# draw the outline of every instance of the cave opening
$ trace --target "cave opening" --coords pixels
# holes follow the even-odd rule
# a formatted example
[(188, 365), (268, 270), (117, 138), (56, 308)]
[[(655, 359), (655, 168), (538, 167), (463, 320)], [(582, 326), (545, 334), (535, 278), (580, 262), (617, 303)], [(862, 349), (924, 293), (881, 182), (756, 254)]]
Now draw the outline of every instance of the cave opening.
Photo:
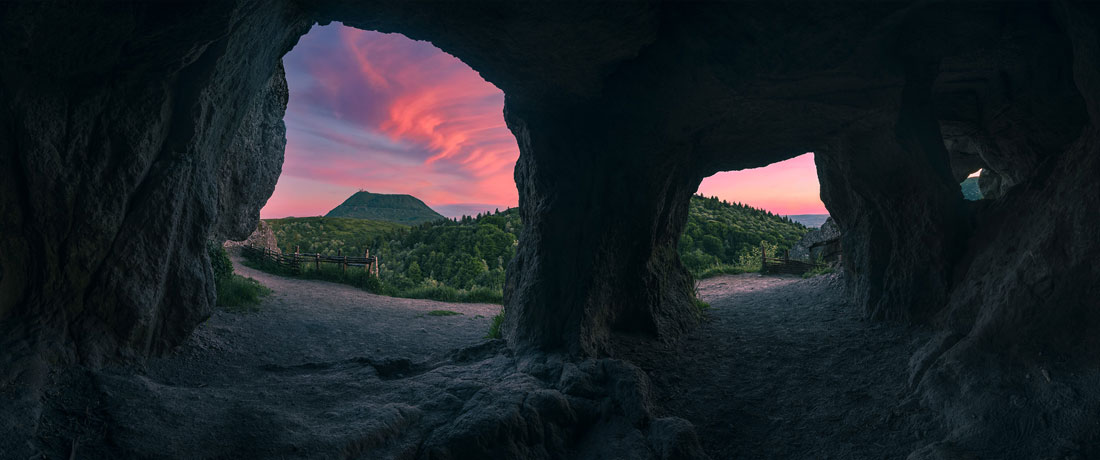
[[(681, 261), (697, 280), (724, 273), (735, 273), (761, 270), (762, 257), (793, 260), (797, 263), (787, 267), (775, 266), (775, 270), (799, 274), (816, 265), (817, 272), (832, 271), (824, 259), (826, 243), (836, 239), (837, 235), (820, 236), (829, 216), (821, 197), (813, 151), (798, 156), (761, 167), (716, 173), (704, 179), (693, 197), (687, 223), (679, 242)], [(806, 266), (796, 264), (804, 261)]]
[[(517, 142), (503, 120), (504, 94), (467, 65), (425, 41), (417, 41), (400, 34), (364, 30), (337, 23), (313, 26), (283, 58), (289, 97), (285, 115), (286, 149), (278, 184), (260, 212), (262, 225), (246, 244), (263, 243), (282, 252), (296, 263), (292, 276), (337, 281), (389, 296), (478, 303), (502, 303), (506, 265), (515, 253), (520, 227), (513, 170), (518, 154)], [(458, 316), (464, 307), (440, 304), (428, 314)], [(280, 268), (259, 262), (254, 251), (245, 252), (253, 266)], [(478, 311), (479, 324), (498, 315)], [(351, 264), (338, 261), (348, 255)], [(498, 327), (490, 335), (499, 336)]]
[[(1100, 10), (1088, 2), (767, 3), (664, 3), (370, 2), (273, 0), (130, 5), (116, 9), (85, 2), (0, 3), (0, 221), (0, 451), (15, 457), (93, 457), (229, 457), (650, 458), (875, 457), (950, 458), (1096, 458), (1098, 295), (1098, 194)], [(471, 340), (449, 341), (437, 333), (446, 321), (489, 321), (473, 310), (389, 317), (377, 303), (337, 319), (321, 301), (290, 321), (276, 321), (286, 302), (274, 297), (270, 312), (232, 318), (215, 309), (209, 235), (245, 236), (276, 184), (284, 146), (277, 140), (287, 99), (280, 60), (313, 25), (336, 19), (363, 30), (398, 32), (439, 45), (506, 92), (504, 118), (521, 152), (513, 173), (523, 227), (502, 288), (505, 340), (481, 341), (483, 327), (463, 328)], [(693, 196), (705, 175), (773, 162), (812, 145), (823, 200), (841, 230), (843, 276), (793, 280), (766, 304), (785, 309), (788, 320), (770, 320), (758, 298), (712, 282), (698, 288), (677, 254)], [(800, 291), (813, 309), (781, 292), (841, 277), (843, 298)], [(613, 334), (639, 335), (663, 372), (612, 343)], [(989, 200), (965, 203), (959, 183), (979, 167)], [(719, 321), (702, 320), (691, 294), (710, 302)], [(815, 372), (794, 375), (776, 362), (815, 366)], [(361, 307), (372, 301), (363, 290), (342, 290)], [(437, 354), (408, 357), (428, 346)]]

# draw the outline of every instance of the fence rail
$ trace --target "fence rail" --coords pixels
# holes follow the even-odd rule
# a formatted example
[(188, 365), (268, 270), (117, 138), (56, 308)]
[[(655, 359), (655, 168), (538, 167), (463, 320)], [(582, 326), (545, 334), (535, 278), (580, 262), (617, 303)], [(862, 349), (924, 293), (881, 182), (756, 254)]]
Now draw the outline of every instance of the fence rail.
[(769, 257), (765, 249), (762, 244), (761, 249), (761, 273), (786, 274), (801, 275), (809, 271), (822, 265), (822, 264), (790, 259), (790, 250), (785, 251), (782, 258), (776, 257)]
[(362, 268), (374, 276), (378, 276), (379, 272), (378, 260), (376, 256), (370, 256), (368, 251), (361, 257), (356, 257), (339, 254), (335, 256), (315, 253), (303, 253), (297, 252), (290, 254), (285, 254), (254, 246), (242, 246), (242, 255), (248, 259), (277, 266), (281, 269), (294, 274), (300, 274), (303, 264), (313, 264), (316, 270), (320, 270), (322, 264), (332, 264), (339, 265), (343, 271), (347, 271), (348, 267)]

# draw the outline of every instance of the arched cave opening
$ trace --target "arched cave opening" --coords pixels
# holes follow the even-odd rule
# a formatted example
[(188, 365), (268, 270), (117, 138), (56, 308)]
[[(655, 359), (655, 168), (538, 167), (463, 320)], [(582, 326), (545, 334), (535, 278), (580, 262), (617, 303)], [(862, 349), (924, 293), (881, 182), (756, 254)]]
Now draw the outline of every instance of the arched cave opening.
[[(277, 185), (261, 211), (261, 228), (240, 245), (282, 252), (277, 256), (245, 248), (242, 252), (249, 265), (296, 278), (333, 280), (389, 296), (464, 302), (501, 303), (506, 264), (512, 258), (520, 231), (513, 171), (518, 149), (502, 117), (504, 94), (456, 58), (423, 41), (414, 41), (402, 35), (365, 31), (336, 23), (312, 28), (283, 59), (289, 101), (286, 110), (286, 151)], [(474, 314), (481, 329), (488, 330), (497, 312), (488, 313), (485, 307)], [(440, 303), (427, 313), (461, 315), (462, 308)]]

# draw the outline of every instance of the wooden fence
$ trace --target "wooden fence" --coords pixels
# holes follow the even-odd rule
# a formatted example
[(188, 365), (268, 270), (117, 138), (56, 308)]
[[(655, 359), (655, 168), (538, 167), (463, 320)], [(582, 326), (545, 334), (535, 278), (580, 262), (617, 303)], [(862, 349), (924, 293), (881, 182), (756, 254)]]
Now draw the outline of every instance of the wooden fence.
[(320, 270), (322, 264), (334, 264), (339, 265), (342, 271), (346, 272), (350, 267), (356, 269), (360, 268), (377, 277), (379, 273), (378, 258), (370, 255), (368, 249), (362, 257), (343, 256), (342, 252), (335, 256), (312, 253), (301, 253), (297, 251), (292, 254), (284, 254), (263, 248), (248, 246), (242, 246), (242, 255), (247, 258), (264, 264), (275, 265), (280, 269), (295, 274), (300, 274), (303, 264), (312, 264), (316, 270)]
[(761, 273), (778, 274), (786, 274), (801, 275), (821, 265), (815, 263), (790, 259), (790, 250), (784, 251), (783, 257), (769, 257), (765, 249), (762, 244), (761, 249)]

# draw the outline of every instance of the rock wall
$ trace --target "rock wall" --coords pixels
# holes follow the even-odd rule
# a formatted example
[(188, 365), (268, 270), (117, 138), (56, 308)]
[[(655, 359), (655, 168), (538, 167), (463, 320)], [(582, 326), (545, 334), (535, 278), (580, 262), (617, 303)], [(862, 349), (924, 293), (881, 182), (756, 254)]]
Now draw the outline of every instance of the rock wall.
[(206, 239), (214, 233), (243, 237), (239, 226), (255, 219), (277, 176), (282, 154), (281, 125), (286, 93), (277, 65), (280, 58), (310, 26), (289, 3), (239, 1), (198, 3), (172, 10), (152, 3), (123, 6), (107, 3), (25, 2), (0, 4), (0, 131), (0, 267), (0, 387), (15, 410), (0, 415), (0, 430), (34, 430), (36, 391), (46, 377), (47, 364), (82, 362), (93, 366), (108, 360), (133, 359), (165, 351), (182, 340), (209, 314), (214, 303), (213, 277), (206, 253)]
[(227, 249), (238, 249), (243, 246), (247, 246), (263, 248), (276, 253), (282, 253), (278, 245), (276, 236), (268, 223), (262, 220), (258, 220), (257, 228), (243, 241), (226, 240), (222, 245)]
[(288, 103), (289, 93), (281, 60), (266, 85), (256, 97), (241, 123), (228, 149), (221, 154), (216, 196), (218, 200), (217, 216), (214, 228), (214, 241), (238, 240), (253, 233), (261, 228), (269, 228), (259, 220), (259, 211), (273, 192), (280, 174), (286, 142), (286, 130), (283, 118)]
[[(689, 199), (702, 178), (718, 171), (756, 167), (816, 151), (823, 198), (843, 234), (844, 266), (852, 295), (870, 318), (928, 323), (943, 333), (913, 360), (914, 396), (955, 427), (953, 437), (920, 453), (975, 452), (994, 457), (1010, 446), (1029, 457), (1087, 453), (1095, 443), (1096, 385), (1087, 360), (1097, 352), (1097, 247), (1090, 232), (1099, 220), (1097, 175), (1098, 7), (1079, 2), (667, 3), (363, 2), (345, 1), (238, 0), (189, 4), (0, 3), (0, 327), (0, 391), (17, 416), (0, 418), (0, 430), (33, 430), (37, 388), (52, 362), (96, 366), (108, 360), (135, 360), (171, 349), (209, 314), (214, 292), (204, 244), (208, 236), (242, 238), (252, 227), (281, 167), (286, 86), (277, 62), (313, 22), (335, 22), (428, 40), (467, 63), (506, 92), (506, 119), (522, 150), (515, 174), (526, 228), (508, 278), (506, 336), (520, 356), (559, 352), (579, 358), (614, 354), (616, 334), (670, 339), (693, 325), (689, 278), (675, 254)], [(981, 182), (997, 199), (974, 206), (963, 203), (956, 177), (976, 164), (988, 169)], [(1027, 441), (1005, 445), (1005, 432)]]
[(820, 258), (831, 264), (837, 261), (840, 251), (839, 240), (841, 236), (839, 229), (830, 216), (819, 228), (810, 230), (790, 250), (790, 258), (807, 261), (815, 261)]

